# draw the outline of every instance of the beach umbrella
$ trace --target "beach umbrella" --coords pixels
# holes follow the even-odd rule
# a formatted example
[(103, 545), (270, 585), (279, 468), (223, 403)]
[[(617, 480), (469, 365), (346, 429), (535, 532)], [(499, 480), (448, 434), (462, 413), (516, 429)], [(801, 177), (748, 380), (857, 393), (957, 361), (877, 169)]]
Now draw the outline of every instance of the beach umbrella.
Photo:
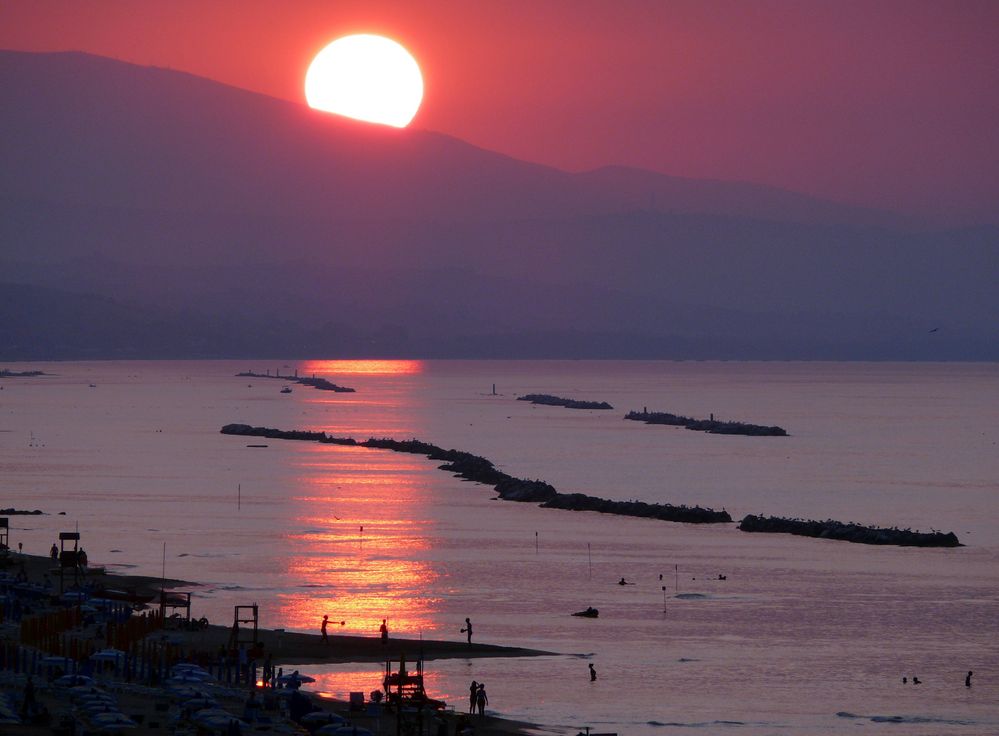
[(301, 722), (309, 725), (320, 724), (340, 726), (346, 723), (346, 719), (336, 713), (325, 711), (315, 711), (305, 715), (301, 718)]
[(107, 648), (91, 655), (89, 659), (97, 661), (110, 661), (117, 662), (127, 655), (124, 651), (112, 648)]
[(319, 729), (317, 733), (323, 732), (320, 736), (374, 736), (372, 732), (368, 729), (349, 725), (343, 725), (329, 731), (325, 731), (326, 727)]
[(297, 670), (292, 673), (276, 678), (276, 682), (292, 687), (296, 687), (304, 683), (311, 683), (315, 682), (315, 678), (300, 674)]
[(166, 681), (171, 684), (178, 684), (201, 683), (207, 681), (211, 676), (206, 673), (197, 673), (190, 671), (182, 671), (184, 672), (176, 673)]
[(65, 675), (58, 678), (52, 683), (56, 686), (63, 687), (86, 686), (94, 686), (95, 682), (93, 678), (83, 675)]
[(218, 703), (215, 699), (204, 695), (200, 695), (183, 701), (184, 705), (196, 711), (217, 707)]

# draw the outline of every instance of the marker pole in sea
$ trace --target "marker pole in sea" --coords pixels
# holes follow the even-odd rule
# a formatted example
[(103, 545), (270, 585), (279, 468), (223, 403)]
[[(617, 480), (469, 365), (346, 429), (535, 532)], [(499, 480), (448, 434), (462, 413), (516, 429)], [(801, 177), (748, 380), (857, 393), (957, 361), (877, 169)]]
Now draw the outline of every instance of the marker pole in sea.
[(587, 543), (588, 557), (589, 578), (592, 579), (592, 566), (591, 547), (590, 543)]
[(675, 589), (677, 595), (679, 593), (678, 582), (678, 564), (676, 564), (675, 567)]
[(667, 601), (666, 586), (664, 585), (663, 584), (662, 588), (664, 604), (663, 611), (665, 614), (667, 611)]
[(536, 548), (536, 555), (539, 554), (539, 544), (538, 533), (536, 530), (535, 534)]

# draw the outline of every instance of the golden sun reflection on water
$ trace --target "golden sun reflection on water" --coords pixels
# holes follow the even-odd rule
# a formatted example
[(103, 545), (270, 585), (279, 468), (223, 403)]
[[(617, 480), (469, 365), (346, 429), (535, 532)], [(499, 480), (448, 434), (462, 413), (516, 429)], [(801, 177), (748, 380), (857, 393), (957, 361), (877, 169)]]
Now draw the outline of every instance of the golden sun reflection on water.
[(343, 375), (393, 375), (416, 374), (422, 373), (425, 365), (419, 360), (373, 360), (314, 360), (304, 361), (299, 368), (300, 373), (307, 375), (315, 374), (320, 375), (338, 374)]
[(432, 524), (427, 520), (425, 490), (417, 481), (427, 470), (409, 457), (358, 454), (358, 461), (343, 464), (323, 463), (323, 455), (356, 451), (319, 446), (301, 466), (300, 489), (292, 498), (301, 530), (285, 537), (296, 553), (288, 558), (287, 576), (303, 592), (280, 595), (278, 615), (287, 628), (318, 632), (323, 614), (330, 616), (329, 634), (346, 633), (377, 636), (382, 619), (386, 619), (390, 634), (413, 636), (433, 630), (438, 601), (430, 592), (438, 575), (424, 558), (430, 557)]
[[(332, 670), (327, 667), (320, 668), (307, 666), (300, 668), (301, 672), (315, 678), (316, 682), (309, 685), (309, 690), (323, 697), (347, 700), (350, 692), (364, 692), (366, 700), (372, 690), (381, 690), (384, 676), (384, 663), (372, 663), (368, 665), (353, 665), (333, 666)], [(424, 674), (424, 686), (428, 695), (432, 698), (445, 700), (449, 705), (454, 705), (459, 713), (467, 706), (467, 693), (451, 693), (444, 690), (445, 678), (434, 670), (432, 661), (425, 665)], [(407, 660), (407, 668), (411, 671), (415, 671), (417, 663)], [(392, 662), (393, 669), (397, 669), (399, 664), (397, 659)]]

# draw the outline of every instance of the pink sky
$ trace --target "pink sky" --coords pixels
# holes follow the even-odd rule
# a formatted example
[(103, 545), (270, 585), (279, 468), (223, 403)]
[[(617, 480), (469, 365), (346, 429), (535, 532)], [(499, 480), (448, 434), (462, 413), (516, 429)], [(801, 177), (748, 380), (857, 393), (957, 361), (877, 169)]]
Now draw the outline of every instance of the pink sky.
[(169, 67), (290, 100), (303, 101), (302, 80), (311, 57), (331, 39), (353, 32), (385, 33), (407, 45), (421, 63), (426, 79), (426, 98), (413, 126), (444, 132), (491, 150), (573, 171), (620, 163), (688, 177), (749, 180), (851, 202), (966, 221), (999, 222), (999, 1), (920, 2), (716, 1), (532, 0), (528, 2), (225, 1), (114, 2), (88, 3), (35, 1), (0, 5), (0, 47), (21, 50), (80, 50), (137, 63)]

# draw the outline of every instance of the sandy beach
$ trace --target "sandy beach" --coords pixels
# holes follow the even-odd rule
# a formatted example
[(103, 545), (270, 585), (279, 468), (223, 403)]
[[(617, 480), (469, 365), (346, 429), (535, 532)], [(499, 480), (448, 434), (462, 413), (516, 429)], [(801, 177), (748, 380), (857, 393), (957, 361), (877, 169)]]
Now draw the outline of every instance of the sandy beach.
[[(159, 620), (159, 597), (162, 590), (198, 588), (198, 583), (174, 579), (109, 573), (97, 568), (88, 570), (82, 579), (95, 600), (104, 594), (150, 600), (143, 613), (133, 613), (125, 627), (137, 622), (147, 627), (140, 640), (124, 644), (122, 623), (115, 625), (95, 616), (71, 619), (72, 625), (38, 645), (37, 620), (49, 621), (67, 610), (91, 611), (91, 606), (56, 605), (60, 588), (56, 563), (49, 557), (10, 553), (1, 560), (6, 589), (0, 637), (6, 656), (0, 675), (0, 732), (13, 735), (102, 733), (197, 734), (228, 733), (228, 726), (213, 727), (197, 720), (197, 712), (184, 703), (194, 697), (207, 699), (205, 704), (241, 719), (241, 733), (309, 733), (316, 730), (317, 720), (303, 726), (290, 717), (292, 688), (259, 687), (265, 658), (273, 673), (280, 666), (289, 672), (298, 664), (406, 661), (411, 673), (418, 657), (425, 659), (536, 656), (549, 652), (468, 642), (349, 636), (331, 633), (325, 644), (320, 635), (271, 629), (257, 629), (253, 672), (261, 666), (256, 688), (242, 683), (226, 669), (223, 683), (219, 655), (231, 646), (232, 627), (226, 625), (190, 626), (180, 619)], [(78, 665), (65, 662), (66, 669), (78, 673), (89, 656), (114, 644), (163, 659), (204, 664), (219, 677), (198, 682), (195, 694), (187, 684), (158, 680), (156, 673), (140, 682), (131, 670), (98, 666), (94, 681), (73, 687), (58, 684), (64, 669), (43, 664), (67, 653), (69, 642)], [(536, 726), (489, 716), (464, 716), (465, 702), (431, 713), (428, 708), (422, 716), (422, 733), (505, 735), (528, 733)], [(338, 714), (349, 724), (378, 733), (397, 733), (396, 715), (391, 709), (368, 702), (363, 707), (309, 693), (306, 688), (296, 691), (305, 695), (320, 720), (320, 712)], [(51, 600), (27, 600), (14, 617), (11, 601), (17, 587), (51, 585)], [(133, 723), (126, 726), (99, 723), (91, 719), (92, 703), (97, 700)], [(22, 710), (29, 676), (36, 701), (46, 715), (33, 720)], [(247, 703), (252, 690), (259, 718), (247, 717)], [(418, 721), (410, 712), (401, 725), (412, 730)], [(253, 638), (249, 629), (242, 630), (240, 639)], [(127, 604), (117, 603), (119, 613)]]

